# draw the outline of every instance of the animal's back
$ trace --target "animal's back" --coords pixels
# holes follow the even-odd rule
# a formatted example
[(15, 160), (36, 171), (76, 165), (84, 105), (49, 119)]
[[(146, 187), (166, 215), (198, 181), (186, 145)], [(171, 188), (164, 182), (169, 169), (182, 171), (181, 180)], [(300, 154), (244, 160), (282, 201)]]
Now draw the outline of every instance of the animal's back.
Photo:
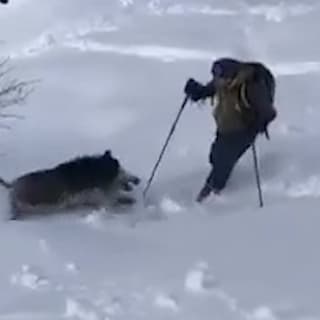
[(111, 184), (117, 176), (119, 172), (120, 166), (118, 161), (110, 157), (102, 156), (91, 157), (87, 156), (89, 157), (84, 157), (75, 159), (65, 163), (63, 163), (54, 168), (52, 171), (59, 175), (70, 192), (76, 192), (94, 188), (98, 187), (105, 188)]
[(22, 203), (27, 203), (28, 205), (35, 206), (41, 204), (48, 204), (46, 205), (54, 204), (60, 201), (66, 191), (65, 187), (61, 178), (52, 171), (47, 170), (45, 171), (39, 171), (24, 175), (20, 177), (13, 182), (13, 186), (11, 192), (11, 196), (13, 200)]

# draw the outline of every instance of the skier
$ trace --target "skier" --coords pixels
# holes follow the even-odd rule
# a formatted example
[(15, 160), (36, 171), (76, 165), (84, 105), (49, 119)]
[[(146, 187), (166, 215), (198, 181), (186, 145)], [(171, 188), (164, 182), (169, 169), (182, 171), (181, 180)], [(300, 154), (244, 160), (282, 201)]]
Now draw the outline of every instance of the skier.
[(0, 3), (3, 4), (8, 4), (9, 0), (0, 0)]
[(213, 62), (211, 70), (213, 78), (209, 83), (203, 85), (191, 78), (187, 81), (184, 90), (191, 100), (195, 102), (211, 98), (211, 103), (216, 106), (213, 111), (213, 115), (216, 123), (216, 135), (215, 140), (212, 144), (209, 157), (209, 161), (212, 167), (211, 171), (207, 178), (203, 187), (197, 197), (197, 201), (201, 202), (207, 198), (211, 193), (218, 194), (223, 190), (235, 165), (240, 158), (254, 142), (258, 133), (264, 133), (268, 139), (268, 125), (276, 118), (277, 114), (274, 105), (275, 89), (276, 85), (274, 76), (268, 68), (259, 62), (244, 62), (229, 58), (222, 58)]

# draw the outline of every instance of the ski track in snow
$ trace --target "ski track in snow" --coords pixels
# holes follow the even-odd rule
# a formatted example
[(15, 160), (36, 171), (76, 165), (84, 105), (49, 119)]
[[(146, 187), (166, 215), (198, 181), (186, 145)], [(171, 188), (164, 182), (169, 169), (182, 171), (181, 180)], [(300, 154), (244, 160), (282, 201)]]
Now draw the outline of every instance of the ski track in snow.
[[(214, 52), (203, 50), (195, 50), (197, 49), (153, 45), (155, 44), (133, 45), (122, 45), (106, 43), (85, 39), (84, 40), (76, 39), (73, 34), (71, 40), (67, 40), (60, 43), (53, 34), (44, 34), (36, 41), (25, 48), (19, 54), (13, 53), (9, 55), (13, 58), (20, 58), (36, 57), (56, 48), (58, 49), (67, 48), (77, 50), (81, 52), (85, 52), (102, 53), (129, 56), (138, 57), (144, 59), (153, 59), (165, 63), (172, 63), (178, 61), (205, 61), (210, 62), (218, 57), (231, 55), (233, 52)], [(286, 76), (301, 75), (320, 72), (320, 61), (309, 61), (289, 62), (275, 63), (271, 61), (266, 61), (277, 76)]]
[[(122, 45), (90, 40), (90, 35), (99, 32), (104, 33), (117, 32), (120, 27), (107, 21), (102, 17), (97, 17), (89, 22), (84, 22), (74, 27), (70, 30), (66, 27), (44, 32), (34, 42), (27, 45), (19, 51), (9, 53), (12, 58), (19, 58), (36, 57), (56, 48), (67, 48), (77, 50), (81, 52), (88, 52), (112, 54), (138, 57), (144, 59), (154, 59), (166, 63), (170, 63), (178, 61), (206, 61), (210, 62), (214, 59), (218, 57), (232, 54), (232, 52), (215, 52), (190, 48), (166, 46), (161, 46), (154, 44), (129, 45), (123, 44)], [(154, 8), (154, 12), (158, 13), (163, 11), (163, 14), (169, 14), (178, 13), (182, 15), (199, 13), (200, 14), (229, 15), (240, 14), (243, 10), (250, 15), (264, 16), (266, 20), (274, 22), (282, 22), (289, 18), (309, 14), (314, 8), (313, 6), (301, 4), (295, 5), (289, 5), (282, 2), (278, 4), (270, 5), (245, 6), (235, 11), (223, 8), (213, 8), (210, 6), (192, 6), (178, 4), (164, 8), (156, 1), (151, 1), (147, 7)], [(271, 67), (277, 76), (281, 76), (300, 75), (320, 72), (320, 61), (275, 62), (264, 59)], [(125, 7), (135, 4), (130, 2), (121, 3)], [(87, 39), (82, 39), (87, 36)]]

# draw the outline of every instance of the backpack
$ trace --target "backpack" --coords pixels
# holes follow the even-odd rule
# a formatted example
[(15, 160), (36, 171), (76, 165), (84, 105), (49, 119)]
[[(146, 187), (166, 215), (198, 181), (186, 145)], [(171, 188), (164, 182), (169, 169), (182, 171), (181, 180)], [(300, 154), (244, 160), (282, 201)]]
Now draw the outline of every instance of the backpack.
[(237, 75), (231, 83), (231, 87), (237, 88), (238, 96), (238, 104), (243, 120), (246, 125), (259, 133), (265, 133), (268, 139), (268, 125), (276, 118), (277, 113), (274, 107), (275, 92), (276, 86), (275, 78), (274, 77), (270, 70), (261, 63), (254, 62), (252, 63), (244, 63)]

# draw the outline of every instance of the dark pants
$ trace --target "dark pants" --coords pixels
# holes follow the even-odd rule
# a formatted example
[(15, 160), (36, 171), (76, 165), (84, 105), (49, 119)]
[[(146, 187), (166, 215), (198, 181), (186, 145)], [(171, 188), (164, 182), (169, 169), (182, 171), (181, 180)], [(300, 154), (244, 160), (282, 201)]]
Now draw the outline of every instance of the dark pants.
[(247, 150), (251, 146), (254, 141), (256, 137), (256, 132), (244, 130), (238, 132), (225, 134), (217, 133), (216, 138), (211, 147), (210, 155), (209, 160), (212, 166), (212, 169), (206, 181), (207, 185), (208, 185), (213, 189), (218, 192), (224, 188), (228, 180), (235, 165), (240, 158)]

